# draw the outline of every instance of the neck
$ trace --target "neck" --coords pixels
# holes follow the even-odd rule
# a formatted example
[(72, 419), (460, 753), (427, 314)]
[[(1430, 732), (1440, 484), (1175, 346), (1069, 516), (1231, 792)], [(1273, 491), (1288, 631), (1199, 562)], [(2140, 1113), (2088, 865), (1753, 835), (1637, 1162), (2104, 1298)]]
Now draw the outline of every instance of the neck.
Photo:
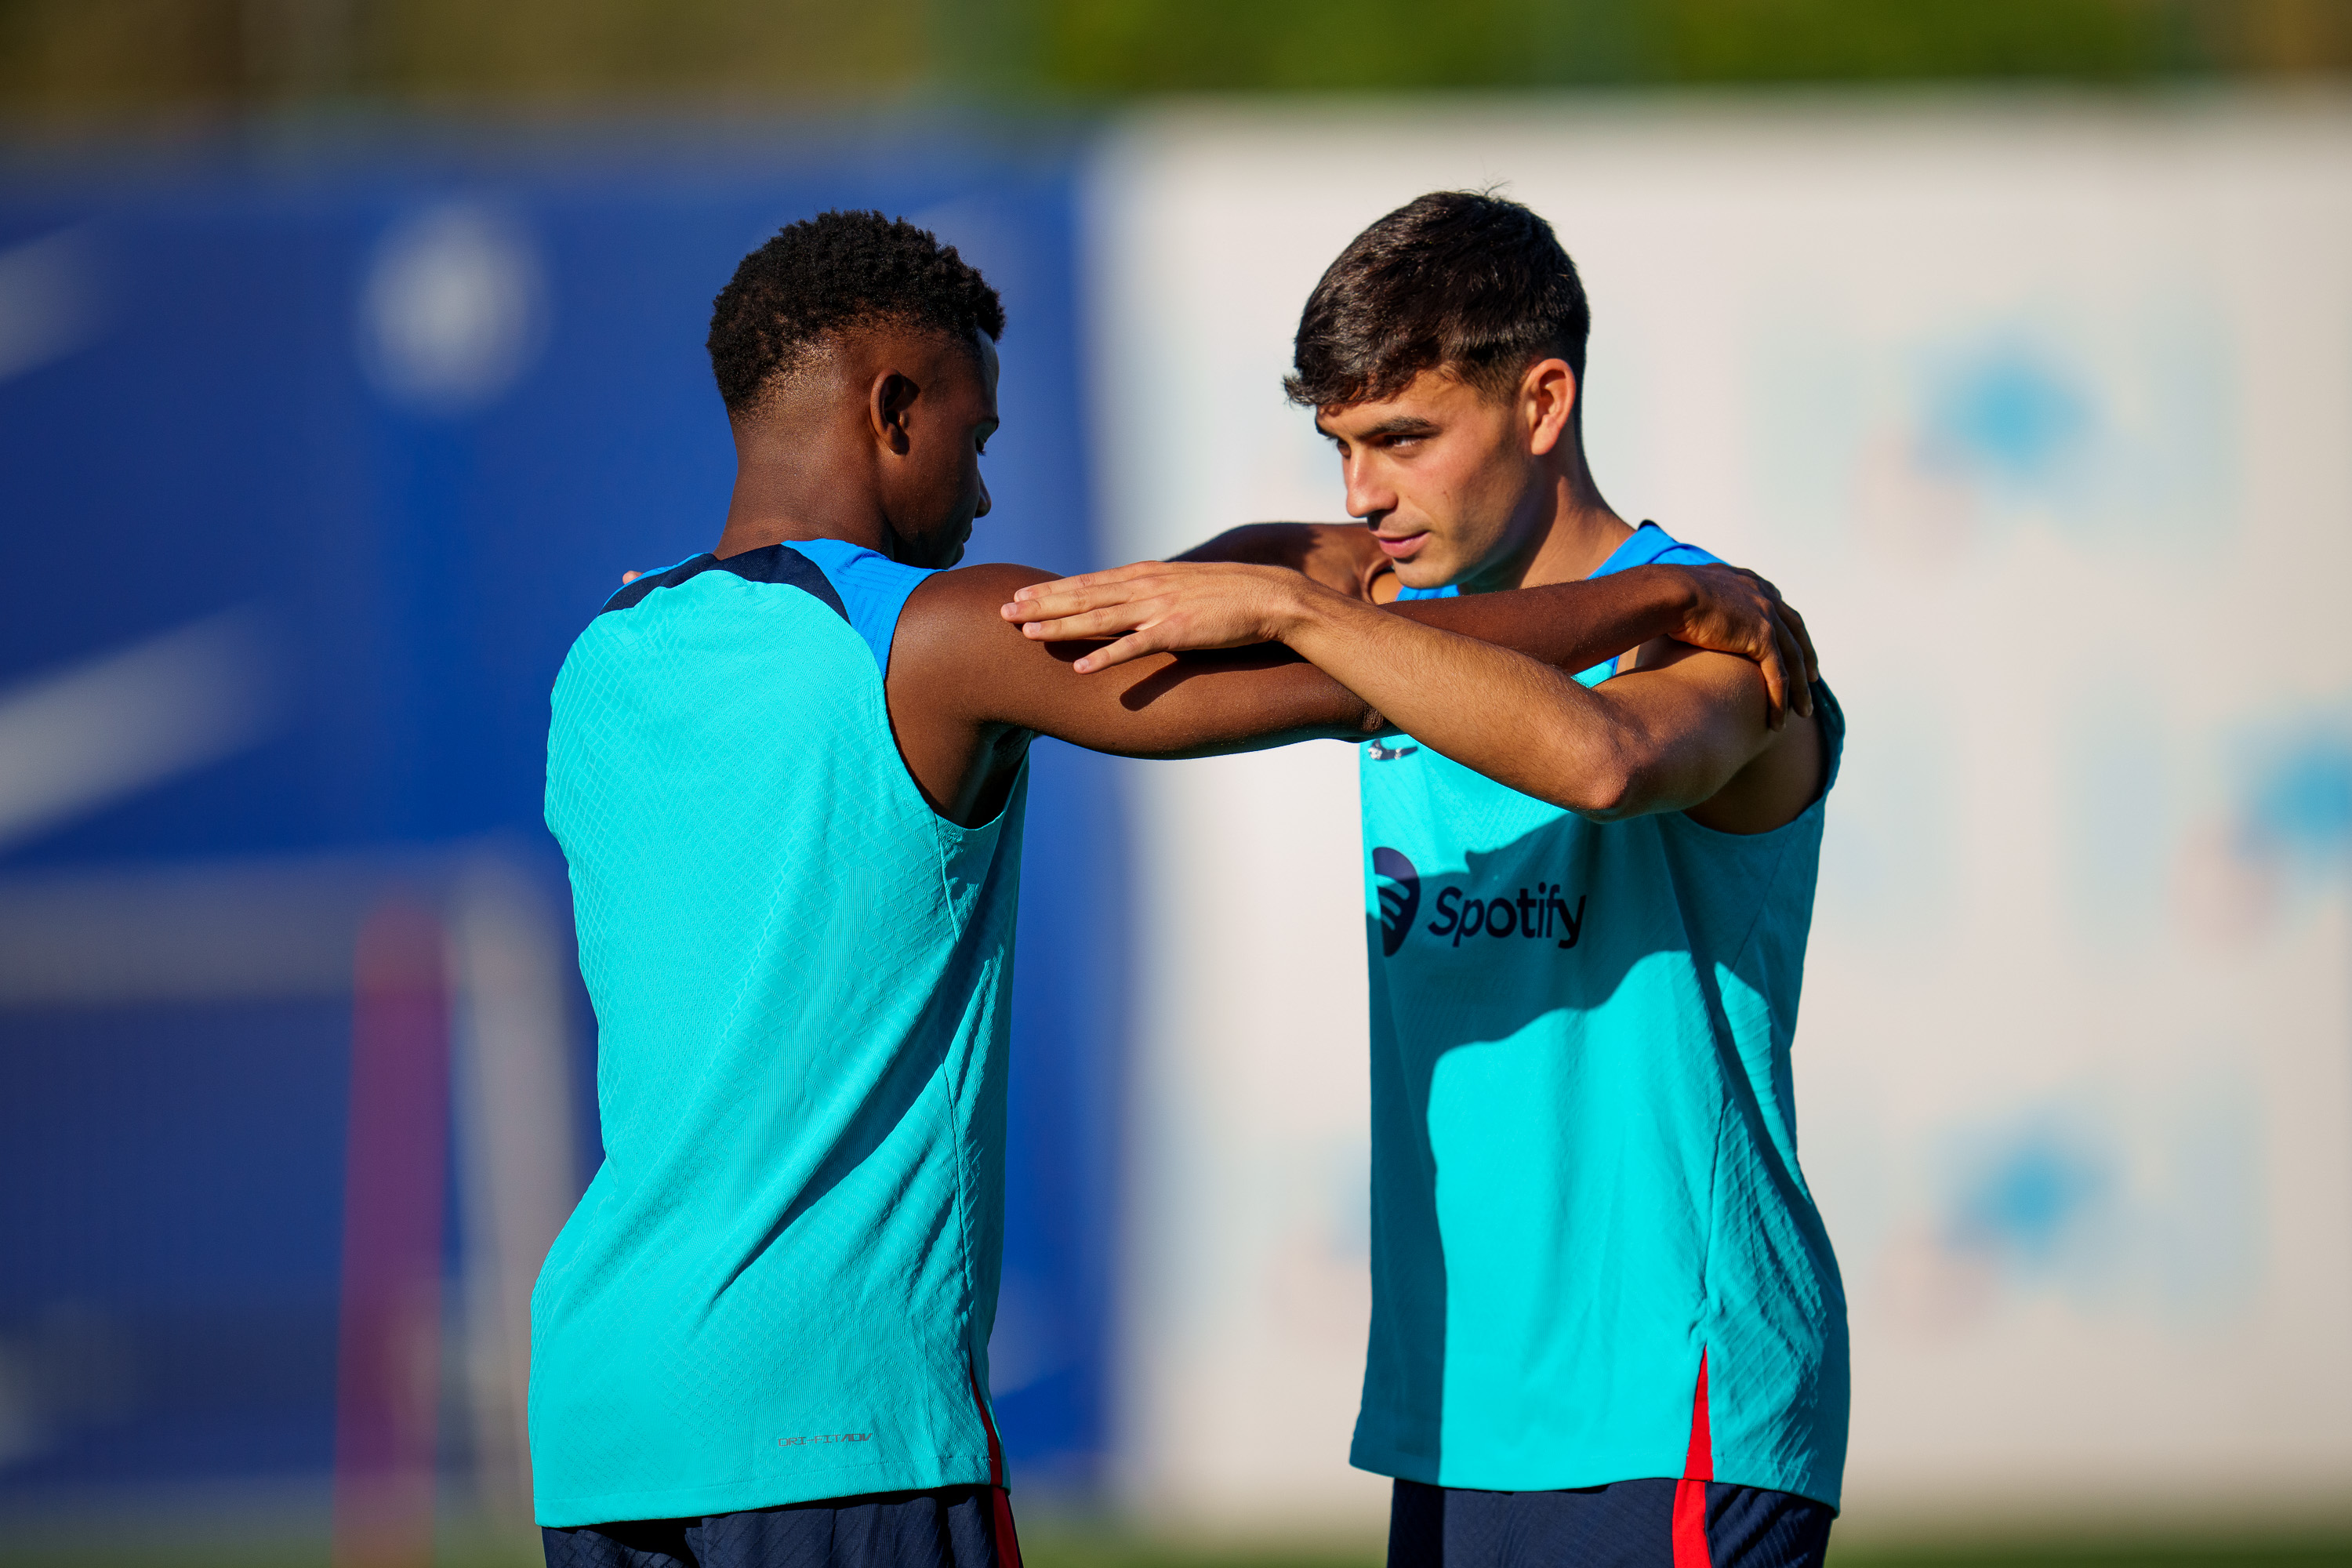
[(896, 542), (873, 487), (871, 471), (856, 460), (853, 444), (827, 439), (824, 430), (803, 431), (802, 439), (792, 439), (771, 428), (750, 430), (737, 428), (738, 471), (722, 533), (713, 553), (724, 558), (793, 540), (841, 539), (896, 559)]
[(1507, 554), (1465, 578), (1460, 588), (1465, 595), (1583, 580), (1598, 569), (1634, 530), (1602, 499), (1580, 459), (1554, 477), (1548, 493), (1538, 493), (1532, 523), (1520, 535), (1521, 542)]

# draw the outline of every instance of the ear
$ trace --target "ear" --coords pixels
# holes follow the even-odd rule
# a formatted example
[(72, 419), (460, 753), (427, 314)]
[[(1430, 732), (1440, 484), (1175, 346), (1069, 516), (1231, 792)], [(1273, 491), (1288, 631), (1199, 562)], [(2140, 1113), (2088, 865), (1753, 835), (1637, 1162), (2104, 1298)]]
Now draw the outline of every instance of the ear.
[(921, 390), (916, 383), (898, 371), (884, 371), (877, 375), (869, 389), (868, 408), (869, 421), (876, 441), (896, 456), (906, 456), (911, 447), (908, 415)]
[(1549, 455), (1567, 435), (1580, 389), (1577, 376), (1564, 360), (1550, 357), (1531, 365), (1523, 376), (1518, 403), (1527, 422), (1531, 453), (1539, 456)]

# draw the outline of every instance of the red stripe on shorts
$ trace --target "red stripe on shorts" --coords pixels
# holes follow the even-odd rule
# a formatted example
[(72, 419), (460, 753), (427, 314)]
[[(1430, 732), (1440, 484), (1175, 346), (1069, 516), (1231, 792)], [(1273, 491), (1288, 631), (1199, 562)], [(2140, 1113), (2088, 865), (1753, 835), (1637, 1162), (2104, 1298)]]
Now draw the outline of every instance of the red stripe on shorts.
[(1005, 1474), (1000, 1440), (988, 1404), (973, 1370), (970, 1374), (976, 1405), (986, 1435), (993, 1509), (993, 1535), (999, 1568), (1023, 1568)]
[(1712, 1448), (1709, 1425), (1706, 1352), (1703, 1351), (1698, 1371), (1685, 1471), (1676, 1487), (1673, 1512), (1672, 1535), (1674, 1568), (1712, 1568), (1706, 1531), (1706, 1485), (1712, 1479)]

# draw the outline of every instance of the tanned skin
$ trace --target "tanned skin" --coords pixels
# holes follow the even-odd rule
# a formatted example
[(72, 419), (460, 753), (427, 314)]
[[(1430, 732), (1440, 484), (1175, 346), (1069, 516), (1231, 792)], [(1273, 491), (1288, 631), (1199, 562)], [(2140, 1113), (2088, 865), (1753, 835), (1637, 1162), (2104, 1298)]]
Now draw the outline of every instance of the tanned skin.
[(1793, 821), (1822, 790), (1827, 766), (1808, 688), (1790, 694), (1794, 716), (1782, 724), (1780, 691), (1759, 664), (1662, 638), (1643, 643), (1599, 689), (1578, 685), (1570, 660), (1540, 661), (1444, 626), (1375, 607), (1402, 586), (1460, 585), (1466, 605), (1586, 578), (1634, 531), (1601, 499), (1580, 449), (1575, 374), (1562, 359), (1531, 364), (1510, 395), (1496, 397), (1443, 370), (1424, 372), (1394, 397), (1318, 410), (1318, 426), (1339, 451), (1349, 512), (1369, 526), (1264, 525), (1225, 535), (1180, 563), (1148, 563), (1021, 590), (1003, 612), (1034, 637), (1118, 638), (1076, 662), (1083, 674), (1166, 651), (1280, 641), (1332, 675), (1418, 742), (1521, 792), (1603, 822), (1676, 809), (1717, 831), (1752, 835)]
[[(1080, 672), (1085, 643), (1037, 641), (1004, 616), (1002, 606), (1055, 574), (1012, 564), (938, 571), (911, 594), (897, 628), (885, 685), (895, 738), (911, 776), (943, 817), (974, 826), (1003, 809), (1031, 739), (1044, 733), (1099, 751), (1147, 757), (1185, 757), (1250, 750), (1317, 737), (1360, 739), (1387, 728), (1373, 706), (1281, 645), (1211, 654), (1130, 651), (1108, 675)], [(990, 502), (979, 459), (997, 425), (997, 355), (992, 342), (881, 325), (840, 333), (815, 362), (770, 387), (755, 405), (732, 416), (740, 468), (718, 556), (821, 537), (848, 541), (911, 566), (951, 568)], [(1499, 640), (1542, 667), (1582, 668), (1653, 638), (1671, 636), (1765, 662), (1779, 680), (1807, 665), (1801, 624), (1761, 581), (1730, 569), (1656, 568), (1525, 593), (1415, 605), (1366, 613), (1443, 629), (1449, 637)]]

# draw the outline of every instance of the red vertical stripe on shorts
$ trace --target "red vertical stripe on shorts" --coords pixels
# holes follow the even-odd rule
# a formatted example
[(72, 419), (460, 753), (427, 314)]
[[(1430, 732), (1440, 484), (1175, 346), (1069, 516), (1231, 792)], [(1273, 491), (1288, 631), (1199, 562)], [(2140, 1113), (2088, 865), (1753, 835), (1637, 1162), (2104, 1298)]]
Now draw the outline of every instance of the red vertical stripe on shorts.
[(1000, 1440), (985, 1394), (981, 1389), (975, 1369), (970, 1373), (976, 1405), (986, 1434), (993, 1511), (993, 1533), (999, 1568), (1022, 1568), (1022, 1562), (1005, 1476)]
[(1712, 1448), (1709, 1425), (1706, 1353), (1703, 1351), (1697, 1375), (1685, 1471), (1677, 1483), (1673, 1510), (1672, 1537), (1674, 1568), (1712, 1568), (1706, 1531), (1706, 1485), (1712, 1479)]

